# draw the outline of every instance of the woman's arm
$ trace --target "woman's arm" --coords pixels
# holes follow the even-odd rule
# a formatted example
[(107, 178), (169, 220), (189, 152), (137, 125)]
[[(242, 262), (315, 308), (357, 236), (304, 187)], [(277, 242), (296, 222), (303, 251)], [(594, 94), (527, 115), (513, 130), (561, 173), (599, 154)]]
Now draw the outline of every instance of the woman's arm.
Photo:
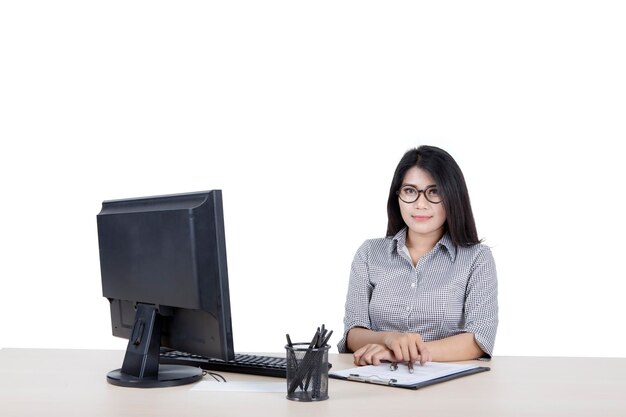
[(463, 324), (462, 332), (474, 334), (475, 342), (479, 345), (486, 355), (491, 356), (498, 327), (498, 302), (497, 295), (498, 291), (496, 266), (490, 248), (483, 247), (476, 259), (468, 282), (465, 296)]
[(474, 334), (470, 333), (461, 333), (456, 335), (441, 339), (428, 342), (426, 344), (431, 353), (433, 361), (438, 361), (442, 362), (451, 361), (455, 361), (472, 360), (481, 357), (484, 353), (475, 340)]
[(382, 360), (404, 362), (419, 362), (423, 364), (428, 361), (454, 361), (475, 359), (481, 356), (483, 352), (476, 342), (472, 333), (464, 333), (431, 342), (424, 342), (419, 334), (413, 333), (387, 332), (379, 332), (361, 328), (354, 328), (349, 331), (347, 338), (347, 347), (354, 352), (355, 364), (360, 365), (373, 364), (378, 365)]
[(344, 327), (344, 335), (338, 344), (338, 352), (343, 353), (351, 351), (347, 345), (347, 334), (350, 329), (355, 328), (367, 328), (371, 327), (370, 318), (368, 309), (373, 287), (369, 279), (368, 257), (369, 249), (369, 244), (366, 240), (358, 250), (355, 256), (351, 267), (349, 283), (345, 306)]

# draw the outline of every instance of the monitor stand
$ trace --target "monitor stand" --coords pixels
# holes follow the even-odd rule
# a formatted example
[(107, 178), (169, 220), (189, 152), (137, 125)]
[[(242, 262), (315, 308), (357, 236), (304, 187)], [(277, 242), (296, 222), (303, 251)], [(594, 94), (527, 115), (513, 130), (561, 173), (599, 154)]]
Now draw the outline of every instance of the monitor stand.
[(202, 369), (189, 366), (175, 365), (159, 365), (161, 322), (161, 316), (158, 311), (158, 306), (138, 303), (133, 329), (130, 337), (122, 367), (107, 374), (107, 381), (114, 385), (127, 387), (150, 388), (175, 386), (188, 384), (198, 381), (202, 378)]

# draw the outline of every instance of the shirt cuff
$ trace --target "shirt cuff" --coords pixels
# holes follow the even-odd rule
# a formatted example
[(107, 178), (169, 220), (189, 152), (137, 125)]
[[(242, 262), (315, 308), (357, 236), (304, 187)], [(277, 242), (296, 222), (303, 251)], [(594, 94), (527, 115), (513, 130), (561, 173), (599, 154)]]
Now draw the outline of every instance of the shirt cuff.
[(489, 360), (491, 358), (493, 350), (494, 342), (495, 337), (491, 337), (483, 332), (479, 332), (475, 330), (470, 329), (466, 329), (465, 331), (473, 334), (475, 342), (476, 342), (483, 352), (480, 358)]

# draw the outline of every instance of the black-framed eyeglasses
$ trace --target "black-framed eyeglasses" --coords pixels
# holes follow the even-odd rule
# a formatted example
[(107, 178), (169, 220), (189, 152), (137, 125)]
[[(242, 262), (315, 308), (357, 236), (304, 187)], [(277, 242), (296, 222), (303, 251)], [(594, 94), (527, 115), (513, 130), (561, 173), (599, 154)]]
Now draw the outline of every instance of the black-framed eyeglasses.
[(419, 196), (423, 193), (427, 201), (431, 203), (436, 204), (441, 203), (442, 199), (439, 193), (436, 185), (427, 186), (424, 190), (420, 190), (413, 186), (409, 185), (405, 185), (400, 188), (396, 193), (403, 202), (408, 203), (412, 203), (418, 200)]

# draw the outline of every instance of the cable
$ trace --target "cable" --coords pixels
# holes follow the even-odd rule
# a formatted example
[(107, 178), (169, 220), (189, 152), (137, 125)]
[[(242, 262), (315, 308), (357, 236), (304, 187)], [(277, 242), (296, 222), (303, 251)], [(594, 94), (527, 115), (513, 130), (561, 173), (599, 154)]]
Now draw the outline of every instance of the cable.
[(207, 375), (211, 376), (215, 380), (218, 382), (223, 382), (227, 382), (225, 378), (220, 374), (204, 370), (203, 371), (202, 373), (203, 377)]

